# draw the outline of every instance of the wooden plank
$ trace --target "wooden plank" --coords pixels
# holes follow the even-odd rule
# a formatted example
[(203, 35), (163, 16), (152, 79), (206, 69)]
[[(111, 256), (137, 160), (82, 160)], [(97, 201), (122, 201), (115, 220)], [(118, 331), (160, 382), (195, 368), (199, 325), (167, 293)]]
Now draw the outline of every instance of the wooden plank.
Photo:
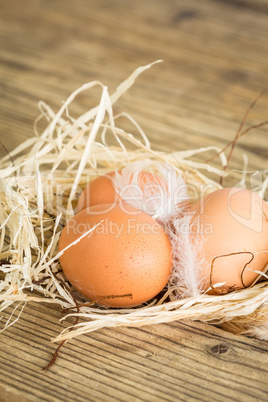
[[(169, 401), (182, 400), (211, 400), (222, 401), (228, 395), (226, 389), (233, 399), (246, 401), (265, 400), (268, 390), (267, 378), (268, 366), (268, 343), (230, 334), (222, 330), (202, 324), (186, 322), (143, 327), (138, 329), (131, 328), (106, 329), (82, 336), (78, 339), (70, 341), (62, 350), (56, 365), (47, 373), (42, 370), (48, 361), (55, 347), (49, 343), (50, 339), (63, 329), (58, 320), (59, 314), (55, 308), (41, 305), (31, 305), (26, 308), (19, 322), (2, 334), (1, 373), (5, 385), (14, 387), (23, 396), (39, 401), (45, 389), (48, 400), (83, 400), (87, 394), (87, 400), (127, 400), (156, 401), (165, 400)], [(7, 370), (10, 376), (3, 375)]]

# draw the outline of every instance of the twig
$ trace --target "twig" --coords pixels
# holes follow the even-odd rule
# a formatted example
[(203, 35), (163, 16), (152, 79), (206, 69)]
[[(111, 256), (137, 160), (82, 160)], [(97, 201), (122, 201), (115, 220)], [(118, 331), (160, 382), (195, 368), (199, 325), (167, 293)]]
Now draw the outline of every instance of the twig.
[[(218, 152), (211, 158), (207, 160), (206, 159), (206, 163), (210, 162), (222, 153), (225, 152), (228, 147), (232, 147), (231, 148), (227, 157), (227, 162), (226, 164), (223, 168), (223, 172), (226, 172), (228, 166), (232, 156), (234, 149), (239, 138), (240, 138), (251, 130), (262, 127), (268, 124), (268, 121), (266, 121), (253, 125), (246, 129), (242, 131), (243, 128), (245, 124), (247, 118), (250, 112), (254, 107), (259, 100), (265, 93), (268, 89), (268, 86), (263, 89), (263, 90), (253, 101), (249, 106), (241, 122), (237, 131), (234, 139), (227, 144)], [(224, 176), (222, 175), (220, 179), (220, 185), (224, 184), (223, 183)]]
[(14, 159), (12, 157), (6, 147), (2, 141), (0, 141), (0, 144), (10, 159), (13, 166), (14, 168), (15, 166)]
[[(67, 340), (63, 340), (58, 346), (55, 351), (49, 363), (42, 369), (46, 371), (50, 369), (55, 363), (58, 357), (59, 353), (61, 349), (64, 345), (66, 341)], [(57, 278), (58, 271), (57, 273), (53, 273), (53, 274), (56, 278), (70, 293), (76, 305), (77, 312), (79, 315), (79, 306), (77, 302), (73, 293), (67, 285), (61, 278)], [(79, 319), (79, 317), (77, 316), (74, 323), (73, 324), (69, 331), (71, 332), (74, 328), (77, 323), (78, 323)]]
[(210, 287), (219, 294), (222, 294), (227, 293), (231, 291), (239, 289), (240, 288), (235, 288), (235, 285), (232, 286), (226, 289), (222, 289), (220, 290), (214, 287), (212, 283), (212, 279), (213, 273), (214, 264), (215, 260), (219, 258), (231, 256), (236, 255), (245, 254), (249, 254), (251, 255), (251, 259), (245, 264), (241, 272), (241, 282), (244, 288), (246, 288), (246, 287), (243, 281), (243, 275), (246, 268), (253, 260), (254, 258), (254, 254), (251, 252), (246, 251), (243, 251), (239, 252), (235, 252), (218, 256), (217, 256), (212, 259), (210, 273)]

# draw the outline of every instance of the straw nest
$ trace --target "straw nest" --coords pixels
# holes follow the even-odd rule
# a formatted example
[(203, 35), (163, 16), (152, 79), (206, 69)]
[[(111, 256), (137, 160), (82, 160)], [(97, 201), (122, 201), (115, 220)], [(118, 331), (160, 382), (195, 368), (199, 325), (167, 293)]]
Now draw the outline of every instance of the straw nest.
[[(20, 314), (27, 302), (58, 303), (66, 312), (65, 318), (71, 316), (76, 317), (76, 324), (66, 329), (52, 341), (58, 342), (105, 327), (138, 326), (190, 319), (221, 326), (230, 331), (268, 340), (268, 277), (262, 272), (262, 280), (248, 288), (219, 296), (201, 295), (179, 299), (166, 295), (140, 307), (125, 309), (102, 308), (94, 304), (86, 303), (66, 282), (58, 261), (59, 255), (57, 247), (60, 234), (66, 222), (73, 214), (73, 206), (78, 196), (87, 183), (90, 177), (127, 166), (131, 162), (146, 160), (163, 161), (174, 167), (182, 176), (186, 183), (197, 186), (209, 185), (211, 191), (222, 187), (208, 176), (212, 173), (220, 178), (225, 173), (226, 155), (215, 147), (194, 150), (165, 153), (152, 149), (146, 136), (137, 123), (128, 114), (113, 115), (113, 106), (120, 96), (125, 93), (139, 75), (152, 65), (147, 65), (134, 71), (132, 75), (118, 87), (114, 94), (110, 96), (106, 86), (99, 82), (90, 82), (77, 89), (62, 105), (58, 112), (54, 113), (45, 103), (40, 102), (41, 116), (48, 120), (48, 125), (41, 135), (37, 133), (3, 158), (0, 163), (0, 260), (1, 279), (0, 288), (1, 312), (13, 305), (13, 311), (19, 308)], [(102, 93), (99, 105), (74, 120), (69, 114), (68, 108), (79, 93), (100, 85)], [(213, 167), (209, 164), (191, 161), (191, 157), (205, 151), (217, 154), (223, 169)], [(139, 134), (135, 136), (117, 127), (117, 123), (122, 115), (132, 123)], [(10, 318), (3, 326), (3, 330), (20, 318), (13, 319), (11, 314)], [(109, 138), (113, 138), (118, 145), (108, 145)], [(267, 188), (268, 183), (264, 183), (262, 190)]]

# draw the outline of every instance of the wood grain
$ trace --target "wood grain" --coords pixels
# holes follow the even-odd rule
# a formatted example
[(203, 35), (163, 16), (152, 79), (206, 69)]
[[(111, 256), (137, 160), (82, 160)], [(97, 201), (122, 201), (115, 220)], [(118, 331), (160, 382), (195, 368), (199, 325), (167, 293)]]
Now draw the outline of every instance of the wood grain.
[[(16, 380), (15, 389), (33, 401), (39, 400), (46, 395), (47, 400), (81, 401), (86, 400), (174, 401), (179, 400), (227, 400), (231, 394), (231, 400), (266, 400), (268, 389), (267, 381), (268, 343), (230, 334), (210, 326), (188, 322), (149, 326), (138, 329), (123, 328), (102, 330), (69, 342), (63, 349), (56, 365), (47, 373), (42, 370), (49, 359), (54, 347), (48, 341), (63, 329), (58, 320), (59, 312), (52, 307), (32, 305), (26, 308), (20, 321), (1, 335), (2, 352), (1, 356), (3, 383), (8, 390)], [(3, 376), (7, 370), (10, 376)], [(49, 316), (49, 327), (47, 322)]]
[[(246, 110), (255, 98), (268, 84), (267, 74), (268, 58), (268, 0), (189, 0), (185, 2), (177, 0), (78, 0), (74, 2), (70, 0), (0, 0), (0, 156), (33, 135), (33, 123), (38, 114), (37, 102), (41, 99), (57, 110), (70, 93), (83, 83), (97, 79), (108, 85), (110, 92), (137, 67), (161, 58), (164, 62), (155, 66), (140, 77), (134, 86), (116, 105), (114, 112), (127, 111), (137, 120), (147, 134), (156, 149), (171, 151), (214, 145), (221, 147), (233, 139)], [(267, 372), (267, 342), (234, 335), (217, 328), (199, 323), (184, 322), (133, 329), (128, 328), (106, 329), (72, 340), (64, 347), (56, 364), (46, 373), (42, 369), (48, 362), (55, 347), (49, 341), (65, 327), (59, 321), (60, 313), (56, 307), (32, 304), (26, 307), (19, 321), (1, 334), (0, 367), (0, 401), (230, 401), (266, 401), (268, 397)], [(232, 158), (230, 169), (241, 169), (245, 151), (249, 157), (249, 181), (251, 173), (260, 170), (265, 178), (268, 173), (267, 155), (268, 131), (266, 127), (253, 131), (240, 140)], [(75, 116), (98, 103), (100, 91), (80, 95), (70, 112)], [(268, 93), (263, 96), (247, 119), (246, 128), (267, 119)], [(123, 120), (121, 126), (133, 130)], [(8, 312), (3, 312), (2, 323), (8, 316)]]

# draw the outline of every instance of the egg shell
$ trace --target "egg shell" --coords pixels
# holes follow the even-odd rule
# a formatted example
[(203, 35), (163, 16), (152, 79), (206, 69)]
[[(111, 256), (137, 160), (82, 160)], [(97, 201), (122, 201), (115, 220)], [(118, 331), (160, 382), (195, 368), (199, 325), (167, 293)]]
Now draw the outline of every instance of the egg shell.
[(192, 221), (191, 232), (191, 242), (195, 244), (195, 247), (199, 247), (198, 256), (198, 263), (201, 267), (200, 273), (203, 289), (204, 291), (210, 286), (225, 282), (225, 284), (214, 289), (218, 293), (224, 293), (251, 285), (258, 275), (253, 270), (262, 271), (268, 262), (268, 254), (263, 252), (268, 250), (268, 206), (257, 194), (249, 190), (233, 187), (235, 188), (227, 188), (216, 191), (208, 195), (190, 209), (190, 213), (194, 214)]
[(100, 176), (90, 182), (85, 188), (78, 199), (78, 203), (76, 209), (76, 213), (91, 206), (102, 204), (109, 204), (118, 203), (118, 196), (114, 188), (113, 179), (115, 174), (114, 172), (110, 172), (105, 175)]
[(90, 300), (95, 301), (102, 305), (118, 307), (130, 307), (146, 302), (158, 294), (166, 285), (172, 269), (172, 251), (170, 242), (162, 227), (152, 218), (146, 214), (130, 206), (131, 214), (124, 211), (119, 204), (115, 205), (106, 204), (94, 206), (81, 211), (70, 220), (62, 232), (59, 243), (59, 252), (77, 239), (88, 230), (99, 224), (91, 233), (83, 238), (76, 244), (67, 249), (60, 258), (60, 263), (67, 278), (80, 293)]

